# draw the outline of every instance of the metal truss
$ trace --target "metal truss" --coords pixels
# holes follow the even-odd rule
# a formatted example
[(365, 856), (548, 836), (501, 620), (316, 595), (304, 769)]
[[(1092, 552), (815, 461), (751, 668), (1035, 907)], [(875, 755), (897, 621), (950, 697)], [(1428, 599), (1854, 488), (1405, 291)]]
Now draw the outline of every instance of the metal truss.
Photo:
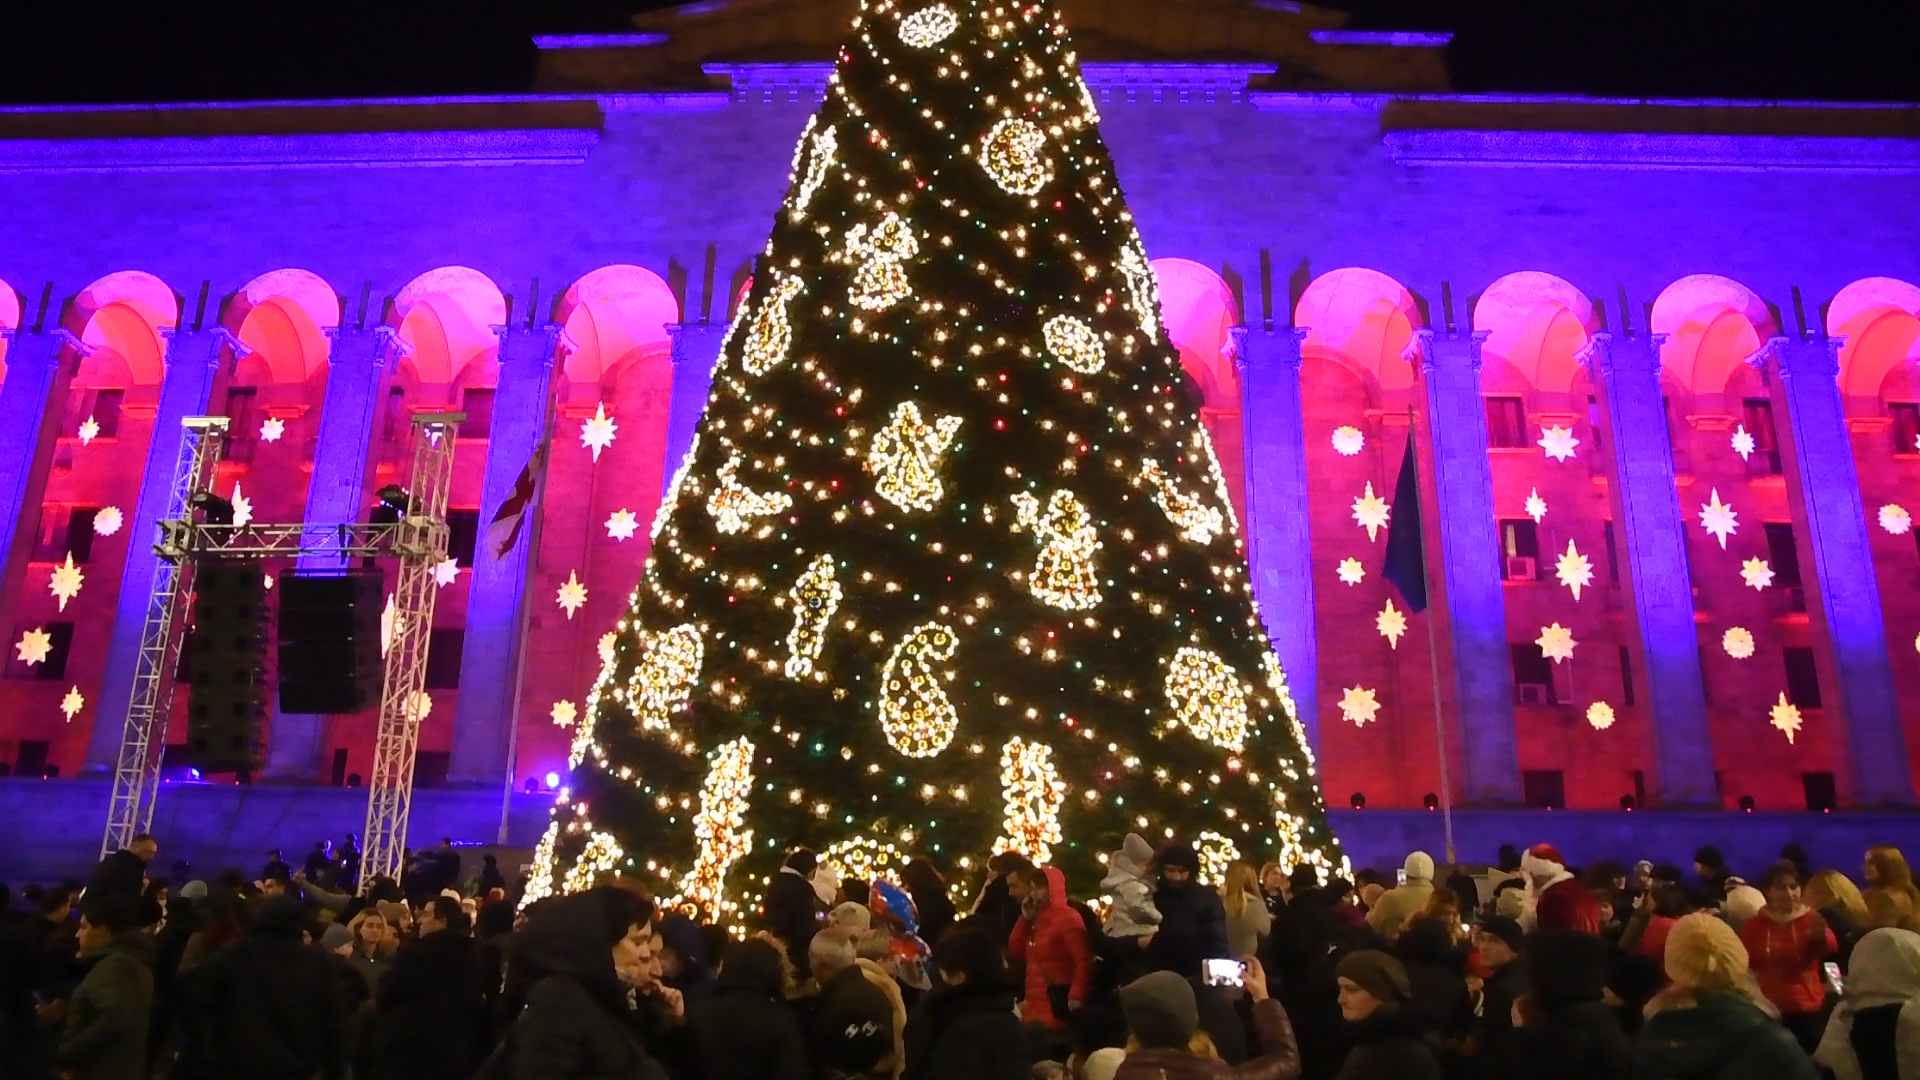
[(141, 639), (113, 782), (101, 857), (130, 845), (134, 836), (151, 830), (175, 675), (179, 665), (185, 604), (192, 588), (194, 561), (177, 557), (168, 547), (169, 526), (186, 521), (190, 497), (197, 491), (208, 490), (221, 456), (229, 420), (224, 417), (191, 417), (183, 420), (182, 441), (170, 485), (157, 566)]

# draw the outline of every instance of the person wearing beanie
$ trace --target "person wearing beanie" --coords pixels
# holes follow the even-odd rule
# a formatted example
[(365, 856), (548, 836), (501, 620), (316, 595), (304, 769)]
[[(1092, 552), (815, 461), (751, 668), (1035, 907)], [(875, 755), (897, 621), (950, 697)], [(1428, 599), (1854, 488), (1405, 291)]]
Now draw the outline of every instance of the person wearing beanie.
[(761, 926), (784, 944), (790, 962), (796, 970), (807, 970), (808, 944), (820, 925), (820, 913), (825, 910), (816, 893), (813, 880), (818, 861), (813, 851), (798, 847), (791, 852), (769, 886), (762, 905)]
[(1153, 902), (1154, 885), (1149, 876), (1154, 854), (1152, 847), (1138, 833), (1128, 833), (1119, 851), (1111, 853), (1107, 862), (1107, 873), (1100, 884), (1109, 905), (1101, 929), (1106, 937), (1118, 939), (1136, 938), (1154, 933), (1161, 922), (1161, 915)]
[(1533, 846), (1522, 856), (1522, 870), (1529, 883), (1527, 915), (1520, 920), (1527, 929), (1557, 930), (1573, 930), (1597, 935), (1602, 931), (1599, 907), (1591, 892), (1567, 868), (1565, 860), (1553, 844), (1541, 843)]
[(1433, 892), (1434, 863), (1430, 855), (1422, 851), (1414, 851), (1407, 856), (1403, 865), (1405, 883), (1397, 885), (1380, 896), (1371, 907), (1367, 917), (1368, 926), (1389, 941), (1397, 937), (1408, 919), (1424, 909)]
[[(1496, 916), (1484, 921), (1473, 937), (1475, 954), (1481, 966), (1488, 971), (1477, 994), (1475, 1025), (1475, 1057), (1480, 1066), (1491, 1064), (1497, 1068), (1507, 1059), (1509, 1038), (1512, 1031), (1512, 1009), (1515, 1001), (1527, 995), (1529, 988), (1526, 966), (1520, 960), (1525, 934), (1516, 919)], [(1476, 1066), (1475, 1071), (1493, 1075), (1492, 1070)]]
[(1168, 841), (1155, 858), (1161, 880), (1152, 900), (1161, 917), (1160, 927), (1149, 944), (1146, 958), (1152, 971), (1172, 971), (1184, 977), (1200, 975), (1203, 960), (1230, 958), (1224, 902), (1218, 893), (1199, 882), (1200, 863), (1196, 850), (1184, 840)]
[(1335, 967), (1339, 1007), (1351, 1047), (1334, 1080), (1441, 1080), (1442, 1074), (1432, 1016), (1411, 1004), (1411, 985), (1402, 964), (1389, 954), (1375, 950), (1360, 950), (1344, 955)]
[(692, 1055), (702, 1080), (808, 1080), (805, 1043), (796, 1013), (787, 1003), (792, 972), (778, 946), (767, 940), (758, 938), (732, 944), (725, 953), (710, 996), (689, 1006), (688, 1023)]
[(1224, 1065), (1201, 1029), (1200, 1010), (1192, 982), (1170, 971), (1155, 971), (1120, 988), (1120, 1005), (1129, 1033), (1128, 1051), (1113, 1076), (1119, 1080), (1296, 1080), (1302, 1069), (1292, 1024), (1283, 1006), (1268, 996), (1265, 975), (1257, 960), (1248, 959), (1245, 975), (1245, 993), (1251, 1004), (1252, 1025), (1259, 1044), (1260, 1055), (1236, 1065)]
[(1763, 994), (1781, 1014), (1781, 1020), (1809, 1054), (1817, 1047), (1826, 1019), (1824, 1008), (1826, 991), (1821, 964), (1838, 952), (1837, 942), (1821, 915), (1802, 903), (1799, 873), (1792, 862), (1782, 860), (1769, 869), (1760, 882), (1765, 904), (1737, 929), (1752, 960), (1752, 972)]
[(1552, 1075), (1558, 1080), (1619, 1080), (1627, 1075), (1629, 1046), (1611, 1009), (1605, 1003), (1609, 948), (1600, 938), (1575, 931), (1550, 930), (1537, 933), (1529, 942), (1525, 964), (1531, 992), (1511, 1008), (1513, 1027), (1502, 1067), (1505, 1075)]
[(1088, 1055), (1081, 1066), (1080, 1075), (1086, 1080), (1114, 1080), (1120, 1065), (1124, 1062), (1126, 1055), (1123, 1049), (1112, 1047), (1106, 1047), (1095, 1051)]
[(1766, 893), (1736, 878), (1730, 878), (1724, 888), (1720, 909), (1726, 920), (1736, 931), (1744, 927), (1767, 903)]
[(1696, 912), (1677, 921), (1666, 940), (1664, 966), (1671, 985), (1650, 1000), (1645, 1011), (1647, 1020), (1632, 1045), (1633, 1076), (1638, 1080), (1816, 1080), (1818, 1073), (1793, 1036), (1779, 1023), (1749, 974), (1749, 953), (1733, 930), (1714, 913)]

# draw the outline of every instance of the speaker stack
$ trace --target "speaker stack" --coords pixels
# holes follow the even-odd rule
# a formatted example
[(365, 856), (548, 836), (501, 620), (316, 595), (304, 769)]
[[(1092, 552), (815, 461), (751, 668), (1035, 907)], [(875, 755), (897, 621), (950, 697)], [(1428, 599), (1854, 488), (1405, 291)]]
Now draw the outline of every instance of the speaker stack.
[(259, 563), (209, 563), (198, 566), (194, 582), (193, 625), (187, 641), (189, 676), (187, 762), (207, 773), (230, 772), (249, 773), (261, 764), (265, 711), (265, 673), (266, 627), (264, 570)]
[(293, 571), (279, 581), (278, 643), (279, 707), (281, 713), (336, 715), (361, 712), (378, 704), (385, 672), (380, 640), (385, 578), (378, 569), (340, 572)]

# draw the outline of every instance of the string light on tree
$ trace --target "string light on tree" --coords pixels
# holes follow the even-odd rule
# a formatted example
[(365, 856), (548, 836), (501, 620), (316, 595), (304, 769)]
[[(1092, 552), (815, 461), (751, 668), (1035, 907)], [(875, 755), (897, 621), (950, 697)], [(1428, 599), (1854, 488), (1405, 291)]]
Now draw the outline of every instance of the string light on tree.
[(754, 744), (744, 737), (723, 744), (709, 759), (710, 768), (702, 788), (699, 811), (693, 822), (698, 855), (693, 866), (680, 884), (682, 900), (696, 904), (709, 918), (717, 919), (729, 906), (725, 898), (725, 880), (730, 867), (752, 848), (753, 830), (745, 828), (747, 806), (752, 787)]
[(1127, 285), (1131, 306), (1140, 322), (1142, 330), (1151, 338), (1158, 338), (1160, 331), (1160, 309), (1156, 279), (1136, 230), (1123, 245), (1119, 263), (1119, 268)]
[(1165, 693), (1173, 713), (1172, 722), (1185, 727), (1197, 737), (1225, 750), (1240, 752), (1244, 749), (1250, 726), (1246, 691), (1236, 672), (1216, 654), (1188, 645), (1177, 650), (1170, 662), (1165, 680)]
[(1223, 883), (1230, 868), (1242, 858), (1240, 850), (1231, 838), (1214, 830), (1205, 830), (1198, 833), (1194, 847), (1200, 863), (1199, 883), (1216, 889)]
[(1042, 548), (1028, 580), (1031, 593), (1044, 602), (1065, 610), (1089, 610), (1101, 602), (1094, 559), (1103, 546), (1083, 504), (1072, 492), (1062, 489), (1053, 493), (1043, 515), (1038, 499), (1024, 490), (1013, 495), (1019, 528), (1030, 531)]
[(615, 872), (625, 854), (617, 838), (609, 833), (588, 828), (579, 830), (587, 833), (587, 839), (577, 863), (567, 871), (562, 883), (562, 891), (567, 894), (581, 892), (593, 887), (601, 877)]
[(899, 35), (902, 42), (915, 49), (929, 49), (949, 37), (959, 27), (959, 16), (945, 3), (935, 3), (902, 18), (899, 25)]
[(1009, 193), (1026, 196), (1037, 195), (1053, 178), (1053, 167), (1048, 157), (1046, 133), (1036, 125), (1024, 119), (1010, 118), (1001, 121), (993, 127), (984, 141), (980, 157), (982, 165), (996, 184)]
[(838, 135), (831, 126), (816, 130), (817, 118), (811, 118), (796, 151), (794, 167), (796, 175), (800, 174), (804, 157), (804, 175), (800, 176), (789, 215), (790, 220), (797, 225), (806, 219), (808, 207), (813, 197), (825, 182), (838, 150)]
[(817, 555), (788, 594), (793, 608), (793, 625), (787, 636), (788, 658), (783, 669), (788, 677), (798, 679), (812, 675), (824, 644), (826, 633), (841, 603), (843, 591), (836, 577), (835, 561), (830, 555)]
[(892, 872), (896, 872), (902, 864), (896, 845), (879, 841), (863, 834), (834, 843), (819, 854), (820, 862), (835, 871), (842, 880), (875, 881)]
[(1180, 528), (1182, 538), (1198, 544), (1209, 544), (1215, 536), (1225, 531), (1225, 520), (1218, 509), (1205, 503), (1203, 499), (1179, 488), (1174, 478), (1163, 471), (1156, 460), (1149, 458), (1142, 461), (1141, 476), (1154, 490), (1154, 500), (1170, 521)]
[(742, 355), (742, 367), (749, 373), (757, 376), (766, 374), (785, 362), (792, 340), (793, 330), (788, 309), (791, 302), (804, 291), (804, 282), (798, 277), (778, 278), (756, 311)]
[(1067, 315), (1058, 315), (1047, 321), (1043, 334), (1048, 352), (1057, 360), (1070, 369), (1083, 374), (1095, 374), (1103, 370), (1106, 364), (1106, 348), (1098, 333), (1084, 321)]
[(882, 311), (907, 298), (912, 292), (904, 264), (919, 252), (919, 243), (911, 228), (897, 213), (887, 212), (871, 230), (864, 224), (854, 226), (847, 234), (845, 258), (856, 266), (853, 282), (849, 290), (849, 298), (856, 306), (869, 311)]
[(1065, 784), (1059, 779), (1050, 746), (1015, 736), (1005, 744), (1000, 759), (1002, 792), (1005, 803), (1004, 835), (994, 846), (995, 850), (1013, 850), (1025, 856), (1037, 866), (1051, 862), (1053, 846), (1062, 842), (1059, 814), (1065, 799)]
[(781, 491), (761, 493), (748, 488), (737, 478), (743, 457), (735, 452), (716, 473), (717, 486), (707, 501), (707, 507), (714, 520), (716, 528), (723, 534), (737, 534), (749, 528), (753, 519), (786, 512), (792, 505), (792, 497)]
[(636, 719), (644, 730), (663, 731), (669, 729), (671, 716), (687, 705), (704, 659), (704, 644), (697, 628), (691, 624), (681, 624), (662, 633), (645, 635), (646, 655), (636, 668), (627, 690), (627, 696)]
[(908, 758), (929, 758), (942, 753), (950, 743), (958, 727), (958, 713), (942, 686), (943, 676), (934, 666), (953, 660), (959, 638), (950, 627), (929, 622), (913, 629), (897, 643), (881, 672), (879, 711), (882, 729), (890, 746)]
[(896, 407), (888, 424), (875, 434), (867, 461), (867, 469), (875, 478), (875, 489), (878, 494), (904, 511), (931, 511), (939, 502), (945, 493), (940, 474), (942, 462), (964, 420), (958, 415), (937, 416), (930, 424), (924, 421), (918, 406), (909, 400)]

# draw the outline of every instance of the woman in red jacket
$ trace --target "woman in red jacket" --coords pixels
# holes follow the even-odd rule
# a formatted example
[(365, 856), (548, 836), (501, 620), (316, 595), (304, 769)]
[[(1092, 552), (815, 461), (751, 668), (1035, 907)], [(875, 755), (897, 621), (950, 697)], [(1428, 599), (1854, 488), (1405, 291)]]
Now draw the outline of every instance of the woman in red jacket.
[(1092, 962), (1089, 934), (1083, 918), (1070, 906), (1062, 872), (1052, 866), (1027, 872), (1030, 890), (1009, 940), (1009, 958), (1025, 962), (1025, 991), (1022, 1007), (1024, 1021), (1036, 1036), (1036, 1050), (1043, 1044), (1062, 1042), (1069, 1014), (1081, 1006), (1090, 987)]
[(1820, 965), (1838, 950), (1834, 937), (1821, 915), (1801, 903), (1801, 886), (1796, 868), (1791, 862), (1781, 861), (1768, 870), (1759, 884), (1768, 902), (1740, 928), (1740, 937), (1748, 952), (1752, 971), (1764, 996), (1780, 1011), (1782, 1022), (1810, 1054), (1818, 1042), (1823, 1028), (1822, 1013), (1825, 991)]

